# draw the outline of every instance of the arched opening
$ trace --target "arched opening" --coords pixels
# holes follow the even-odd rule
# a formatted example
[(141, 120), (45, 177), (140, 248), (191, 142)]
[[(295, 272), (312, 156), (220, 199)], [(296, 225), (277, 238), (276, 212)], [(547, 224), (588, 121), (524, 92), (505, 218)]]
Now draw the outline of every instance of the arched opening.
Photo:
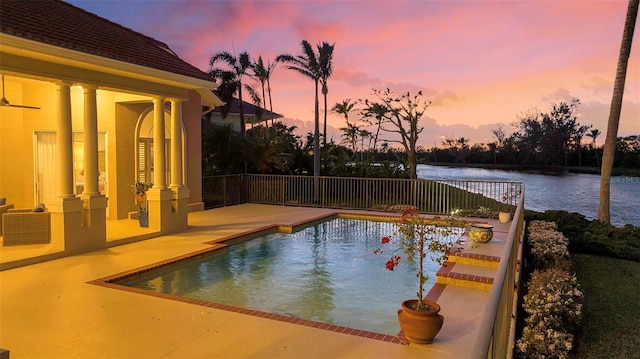
[[(154, 113), (153, 106), (149, 106), (141, 115), (136, 126), (135, 157), (135, 172), (136, 180), (145, 183), (153, 183), (154, 175), (154, 141), (153, 137), (154, 129)], [(171, 115), (169, 108), (164, 108), (165, 137), (164, 149), (165, 153), (165, 182), (170, 185), (171, 173), (171, 142), (172, 134), (170, 128)], [(185, 134), (184, 123), (181, 121), (182, 135), (182, 164), (186, 163), (186, 138)], [(185, 183), (185, 171), (182, 169), (182, 183)]]

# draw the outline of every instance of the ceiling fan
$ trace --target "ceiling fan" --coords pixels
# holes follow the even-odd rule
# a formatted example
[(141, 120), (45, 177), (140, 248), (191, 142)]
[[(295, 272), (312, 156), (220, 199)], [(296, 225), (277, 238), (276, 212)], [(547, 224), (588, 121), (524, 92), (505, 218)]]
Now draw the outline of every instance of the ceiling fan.
[(40, 107), (29, 106), (25, 105), (21, 105), (11, 104), (5, 97), (4, 76), (4, 74), (2, 74), (2, 98), (0, 98), (0, 106), (14, 107), (18, 108), (35, 109), (40, 109)]

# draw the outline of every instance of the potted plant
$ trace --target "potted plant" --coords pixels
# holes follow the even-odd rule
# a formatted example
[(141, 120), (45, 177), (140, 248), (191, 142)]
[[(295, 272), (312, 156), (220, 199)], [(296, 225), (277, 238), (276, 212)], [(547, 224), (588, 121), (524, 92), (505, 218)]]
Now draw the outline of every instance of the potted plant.
[(139, 181), (134, 184), (130, 185), (135, 195), (135, 203), (138, 208), (138, 217), (139, 223), (141, 227), (148, 227), (148, 205), (146, 195), (147, 190), (153, 186), (153, 184), (146, 183)]
[(510, 183), (506, 189), (503, 195), (500, 207), (499, 217), (500, 223), (507, 223), (510, 221), (517, 202), (519, 198), (521, 190), (520, 189), (520, 184), (516, 183)]
[[(454, 249), (459, 250), (462, 243), (461, 236), (467, 226), (467, 222), (451, 217), (442, 218), (436, 217), (430, 219), (420, 215), (417, 209), (408, 206), (402, 213), (401, 218), (395, 221), (396, 231), (394, 235), (383, 237), (381, 241), (383, 245), (396, 245), (391, 251), (390, 259), (386, 263), (386, 269), (393, 271), (403, 258), (397, 253), (401, 251), (407, 261), (417, 261), (418, 267), (416, 275), (418, 282), (418, 288), (415, 299), (406, 300), (401, 304), (402, 309), (398, 310), (398, 320), (403, 333), (410, 342), (421, 344), (431, 343), (443, 325), (444, 319), (439, 313), (440, 307), (437, 303), (424, 299), (424, 285), (430, 277), (424, 273), (424, 260), (428, 257), (441, 265), (445, 265), (449, 255)], [(379, 254), (387, 251), (377, 248), (374, 253)]]

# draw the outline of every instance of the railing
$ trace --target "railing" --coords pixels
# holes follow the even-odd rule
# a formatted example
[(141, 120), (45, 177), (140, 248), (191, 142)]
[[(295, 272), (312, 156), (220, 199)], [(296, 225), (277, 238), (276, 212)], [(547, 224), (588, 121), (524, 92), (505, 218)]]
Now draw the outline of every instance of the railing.
[(501, 257), (489, 296), (485, 311), (478, 326), (479, 334), (473, 347), (471, 358), (511, 358), (513, 353), (513, 347), (515, 340), (515, 323), (516, 319), (518, 291), (521, 269), (522, 252), (524, 235), (524, 192), (522, 190), (519, 201)]
[(213, 208), (246, 203), (245, 176), (241, 175), (224, 175), (218, 176), (203, 177), (203, 201), (205, 205), (205, 208)]
[(203, 177), (203, 200), (206, 208), (210, 208), (243, 203), (254, 203), (348, 209), (385, 210), (392, 205), (413, 205), (421, 212), (433, 214), (447, 214), (457, 209), (472, 211), (477, 211), (482, 208), (495, 211), (506, 208), (514, 209), (522, 189), (522, 183), (513, 182), (449, 181), (366, 178), (292, 176), (259, 175), (250, 174), (242, 175)]

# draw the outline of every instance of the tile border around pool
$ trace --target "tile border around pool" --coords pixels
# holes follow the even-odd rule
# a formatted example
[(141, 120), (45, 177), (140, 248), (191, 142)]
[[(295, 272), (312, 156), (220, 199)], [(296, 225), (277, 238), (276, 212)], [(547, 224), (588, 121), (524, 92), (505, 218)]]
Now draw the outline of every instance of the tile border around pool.
[[(291, 233), (322, 221), (337, 218), (390, 221), (399, 217), (399, 215), (389, 214), (373, 214), (341, 212), (337, 211), (332, 213), (315, 217), (289, 225), (270, 225), (205, 242), (212, 247), (169, 259), (97, 279), (87, 282), (88, 284), (165, 299), (248, 315), (324, 330), (397, 344), (410, 345), (402, 330), (396, 336), (319, 322), (239, 307), (183, 297), (121, 285), (114, 282), (124, 279), (130, 279), (142, 276), (144, 273), (171, 265), (178, 262), (206, 255), (228, 246), (228, 242), (243, 238), (249, 239), (253, 236), (279, 232)], [(436, 282), (424, 298), (433, 301), (437, 301), (447, 285)]]
[[(396, 336), (342, 326), (319, 322), (277, 314), (250, 309), (184, 297), (120, 285), (112, 282), (124, 278), (117, 276), (112, 280), (98, 279), (87, 282), (89, 284), (139, 294), (191, 304), (211, 308), (268, 319), (324, 330), (376, 340), (397, 344), (406, 345), (410, 344), (401, 330)], [(425, 298), (432, 301), (437, 301), (447, 285), (445, 284), (435, 283)]]

